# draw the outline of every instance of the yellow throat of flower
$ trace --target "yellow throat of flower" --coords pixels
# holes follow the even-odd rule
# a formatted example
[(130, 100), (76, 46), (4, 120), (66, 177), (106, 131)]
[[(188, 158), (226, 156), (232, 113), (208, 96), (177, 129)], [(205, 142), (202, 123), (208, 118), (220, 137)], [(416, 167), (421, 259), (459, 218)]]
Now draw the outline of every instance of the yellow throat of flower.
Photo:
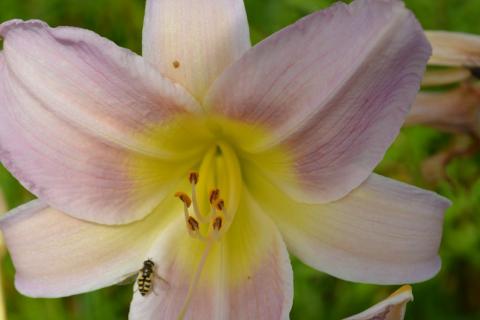
[[(137, 156), (131, 166), (134, 176), (161, 178), (163, 183), (171, 182), (172, 187), (177, 186), (175, 196), (182, 202), (185, 230), (191, 241), (182, 242), (181, 248), (177, 248), (180, 268), (193, 270), (190, 286), (178, 319), (183, 319), (190, 303), (194, 291), (198, 287), (203, 269), (208, 270), (206, 281), (215, 281), (212, 275), (218, 261), (214, 255), (228, 247), (229, 257), (233, 262), (229, 271), (230, 286), (248, 277), (247, 271), (242, 269), (244, 265), (254, 266), (256, 262), (253, 258), (237, 254), (236, 247), (242, 242), (236, 239), (241, 235), (248, 234), (250, 226), (249, 221), (254, 221), (244, 203), (246, 194), (245, 187), (248, 183), (245, 173), (257, 174), (259, 168), (267, 168), (271, 172), (286, 175), (293, 168), (291, 159), (283, 148), (278, 146), (265, 147), (273, 138), (264, 128), (212, 115), (196, 116), (179, 116), (164, 124), (150, 128), (140, 137), (143, 145), (149, 145), (160, 151), (158, 157), (146, 156)], [(265, 251), (258, 245), (258, 252)], [(178, 176), (184, 177), (178, 182)], [(206, 259), (210, 255), (213, 259)]]

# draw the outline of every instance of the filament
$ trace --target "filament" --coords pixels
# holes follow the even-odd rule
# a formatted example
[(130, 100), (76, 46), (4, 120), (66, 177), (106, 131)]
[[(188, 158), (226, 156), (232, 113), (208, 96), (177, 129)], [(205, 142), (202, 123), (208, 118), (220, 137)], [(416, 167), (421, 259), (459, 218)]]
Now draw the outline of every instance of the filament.
[(186, 297), (179, 314), (176, 320), (183, 320), (190, 304), (194, 292), (199, 283), (200, 277), (206, 262), (206, 260), (215, 242), (211, 240), (207, 242), (207, 245), (200, 260), (199, 264), (197, 268), (191, 283)]

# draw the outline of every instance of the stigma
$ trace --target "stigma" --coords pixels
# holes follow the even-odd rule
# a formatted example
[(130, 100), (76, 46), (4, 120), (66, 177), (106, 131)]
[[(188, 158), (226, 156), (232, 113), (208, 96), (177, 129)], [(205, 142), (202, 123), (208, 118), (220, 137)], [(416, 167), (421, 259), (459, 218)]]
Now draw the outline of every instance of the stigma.
[(225, 201), (221, 197), (220, 189), (214, 188), (208, 193), (208, 201), (210, 208), (209, 212), (205, 213), (201, 212), (197, 196), (197, 185), (199, 181), (199, 172), (191, 172), (188, 176), (188, 180), (191, 186), (191, 196), (184, 192), (180, 191), (175, 193), (175, 196), (183, 203), (185, 223), (189, 235), (193, 238), (206, 242), (210, 242), (219, 240), (229, 227), (228, 221), (225, 221), (227, 216), (226, 213)]

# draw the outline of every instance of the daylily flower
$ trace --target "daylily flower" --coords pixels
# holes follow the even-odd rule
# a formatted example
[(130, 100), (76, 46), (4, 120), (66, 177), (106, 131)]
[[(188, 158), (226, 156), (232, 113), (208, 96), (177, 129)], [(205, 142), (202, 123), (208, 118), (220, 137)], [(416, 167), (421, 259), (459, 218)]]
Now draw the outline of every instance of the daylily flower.
[(0, 223), (16, 269), (16, 288), (31, 297), (62, 297), (112, 285), (136, 273), (149, 258), (154, 263), (153, 290), (144, 296), (136, 289), (130, 309), (130, 319), (287, 319), (292, 302), (292, 273), (287, 249), (310, 266), (347, 280), (385, 284), (416, 282), (430, 278), (441, 268), (438, 252), (444, 211), (450, 203), (441, 196), (371, 173), (399, 131), (420, 84), (431, 49), (417, 21), (399, 0), (358, 0), (349, 5), (339, 4), (307, 17), (251, 48), (244, 4), (239, 0), (148, 0), (143, 35), (143, 58), (88, 31), (69, 27), (51, 28), (41, 21), (9, 21), (0, 26), (5, 48), (0, 55), (0, 160), (38, 199), (13, 211)]
[(450, 90), (437, 92), (420, 92), (407, 119), (407, 124), (422, 124), (457, 133), (466, 133), (480, 139), (480, 84), (478, 80), (480, 76), (480, 36), (461, 33), (440, 31), (427, 31), (426, 34), (433, 47), (433, 54), (428, 63), (435, 66), (450, 67), (445, 69), (427, 71), (422, 82), (424, 88), (446, 85), (459, 84), (461, 85)]
[(405, 315), (406, 309), (406, 305), (409, 301), (413, 301), (412, 289), (411, 286), (405, 285), (395, 292), (390, 296), (386, 299), (363, 312), (354, 316), (344, 319), (347, 320), (403, 320)]

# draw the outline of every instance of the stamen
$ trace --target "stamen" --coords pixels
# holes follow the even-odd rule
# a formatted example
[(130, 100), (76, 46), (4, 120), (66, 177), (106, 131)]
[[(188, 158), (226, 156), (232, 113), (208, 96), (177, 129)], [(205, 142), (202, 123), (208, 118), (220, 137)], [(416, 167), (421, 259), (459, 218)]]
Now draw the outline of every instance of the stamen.
[(228, 228), (228, 221), (225, 225), (223, 216), (219, 215), (217, 215), (211, 220), (211, 224), (210, 226), (211, 228), (209, 234), (209, 238), (215, 240), (215, 241), (219, 240)]
[(191, 184), (192, 188), (191, 194), (192, 194), (193, 211), (197, 219), (203, 224), (208, 223), (208, 218), (201, 214), (199, 209), (196, 191), (196, 186), (198, 182), (199, 176), (200, 175), (196, 172), (191, 172), (189, 175), (189, 180)]
[(198, 232), (200, 228), (199, 229), (199, 224), (197, 220), (194, 218), (190, 216), (187, 220), (187, 225), (189, 226), (189, 230), (193, 232)]
[(188, 195), (186, 193), (182, 192), (176, 192), (175, 195), (175, 197), (177, 197), (189, 208), (192, 202), (192, 201)]
[(191, 184), (196, 185), (198, 183), (199, 175), (197, 172), (191, 172), (189, 175), (189, 180)]
[(230, 216), (229, 216), (223, 199), (218, 199), (213, 206), (214, 210), (222, 211), (223, 213), (223, 215), (227, 221), (230, 221)]
[(220, 190), (218, 189), (213, 189), (210, 193), (209, 200), (212, 205), (213, 205), (215, 201), (219, 198), (220, 192)]
[(213, 220), (213, 221), (212, 225), (213, 229), (214, 230), (218, 232), (219, 232), (222, 227), (223, 221), (222, 217), (218, 216)]
[[(191, 172), (188, 177), (190, 183), (192, 188), (191, 200), (185, 192), (178, 192), (174, 195), (184, 201), (184, 211), (187, 228), (189, 235), (196, 239), (203, 241), (206, 245), (202, 256), (190, 284), (187, 295), (177, 318), (177, 320), (181, 320), (185, 317), (192, 299), (194, 292), (197, 287), (208, 256), (213, 246), (228, 230), (232, 222), (227, 215), (226, 205), (224, 199), (220, 198), (220, 190), (217, 188), (212, 189), (208, 195), (208, 199), (210, 204), (210, 213), (207, 215), (202, 215), (199, 209), (196, 188), (199, 181), (199, 174), (196, 172)], [(189, 208), (192, 204), (195, 217), (189, 214)]]
[(222, 211), (225, 207), (224, 200), (222, 199), (217, 200), (214, 204), (214, 206), (217, 210)]
[(186, 219), (186, 223), (188, 232), (191, 237), (197, 239), (207, 242), (207, 238), (203, 236), (200, 232), (200, 225), (198, 221), (193, 217), (192, 216), (188, 216)]
[[(231, 226), (240, 201), (240, 195), (235, 192), (242, 190), (241, 170), (235, 152), (227, 143), (219, 142), (206, 153), (198, 172), (189, 172), (188, 179), (192, 190), (190, 202), (182, 193), (178, 193), (178, 197), (184, 201), (185, 213), (185, 219), (189, 235), (205, 243), (205, 247), (196, 269), (193, 274), (184, 302), (180, 309), (177, 320), (182, 320), (187, 313), (196, 289), (199, 285), (201, 275), (206, 264), (206, 260), (216, 242), (220, 242)], [(222, 198), (220, 197), (221, 193), (219, 187), (227, 187), (222, 190)], [(200, 181), (199, 176), (206, 179)], [(189, 208), (192, 204), (193, 213)], [(199, 202), (198, 196), (202, 197)]]

